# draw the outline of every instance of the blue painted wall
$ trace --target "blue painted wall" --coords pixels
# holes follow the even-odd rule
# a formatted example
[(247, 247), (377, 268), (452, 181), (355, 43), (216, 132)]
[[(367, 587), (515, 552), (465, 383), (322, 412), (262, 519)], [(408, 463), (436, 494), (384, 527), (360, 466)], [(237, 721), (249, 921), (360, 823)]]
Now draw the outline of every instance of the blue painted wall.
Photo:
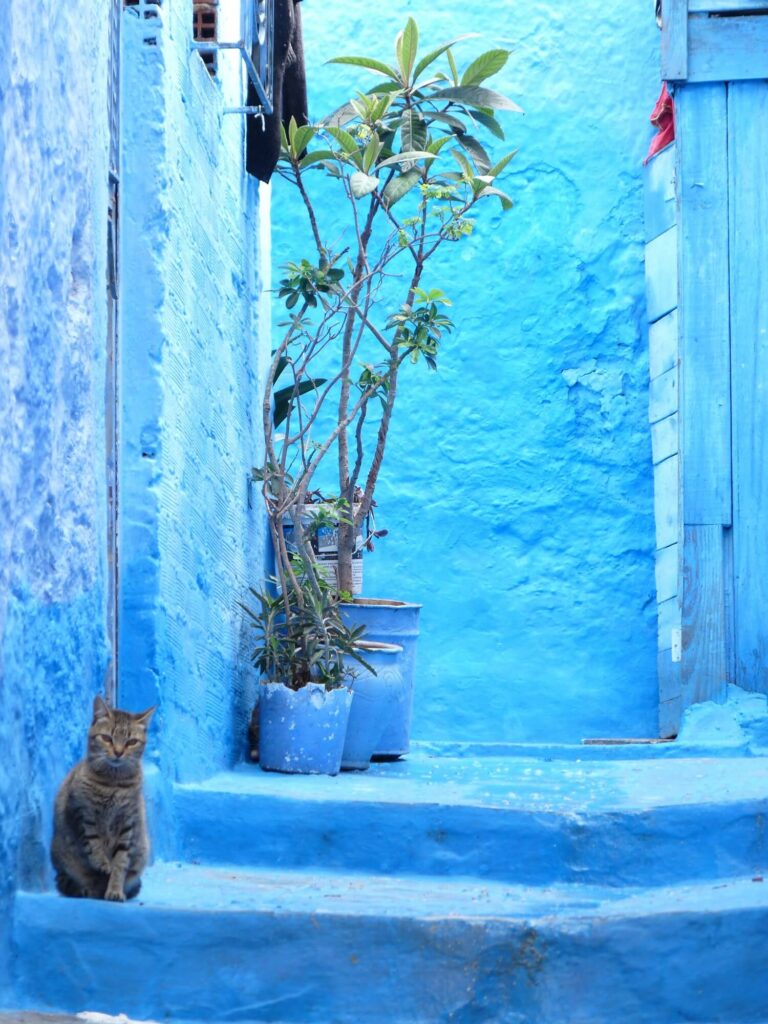
[[(247, 660), (248, 638), (237, 603), (263, 576), (264, 523), (259, 506), (249, 507), (248, 476), (258, 458), (259, 360), (259, 282), (256, 265), (259, 222), (256, 186), (243, 172), (243, 118), (222, 111), (241, 102), (241, 67), (235, 54), (221, 56), (217, 78), (212, 79), (198, 54), (191, 52), (192, 2), (166, 4), (155, 19), (141, 20), (129, 8), (124, 14), (121, 350), (123, 375), (121, 513), (120, 695), (125, 706), (141, 708), (159, 701), (156, 754), (167, 777), (201, 778), (241, 757), (253, 695)], [(235, 38), (235, 27), (221, 24), (222, 38)]]
[[(356, 79), (350, 68), (323, 67), (324, 60), (344, 52), (390, 57), (390, 42), (411, 13), (436, 43), (472, 30), (484, 38), (462, 44), (466, 54), (501, 43), (515, 50), (497, 85), (525, 108), (525, 117), (508, 116), (508, 139), (521, 150), (505, 180), (517, 208), (503, 218), (490, 208), (474, 234), (429, 280), (452, 296), (459, 329), (444, 348), (437, 376), (418, 371), (401, 385), (400, 403), (378, 491), (379, 520), (391, 533), (366, 560), (366, 594), (424, 601), (413, 732), (424, 739), (576, 740), (585, 735), (654, 735), (656, 726), (652, 489), (643, 286), (641, 164), (651, 131), (646, 121), (658, 90), (658, 35), (649, 2), (610, 6), (596, 0), (573, 3), (491, 1), (468, 21), (466, 4), (454, 0), (436, 7), (398, 2), (365, 14), (308, 1), (303, 6), (312, 116), (320, 117), (345, 100)], [(301, 210), (285, 184), (278, 181), (272, 194), (274, 267), (296, 256)]]
[(74, 7), (48, 0), (31, 5), (21, 0), (7, 0), (0, 7), (0, 27), (4, 54), (0, 69), (0, 449), (0, 863), (0, 992), (5, 984), (6, 929), (12, 892), (18, 882), (35, 889), (46, 879), (51, 800), (61, 777), (81, 752), (92, 696), (101, 686), (107, 659), (105, 602), (106, 498), (104, 423), (106, 300), (107, 119), (107, 24), (100, 1), (88, 0)]

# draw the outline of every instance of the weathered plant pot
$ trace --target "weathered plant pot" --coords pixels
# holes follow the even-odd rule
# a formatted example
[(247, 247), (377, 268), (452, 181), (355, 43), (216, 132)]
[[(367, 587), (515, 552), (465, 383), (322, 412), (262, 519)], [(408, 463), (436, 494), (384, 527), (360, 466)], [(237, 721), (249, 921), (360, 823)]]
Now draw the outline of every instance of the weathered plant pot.
[(402, 646), (401, 667), (404, 687), (403, 700), (399, 704), (375, 749), (373, 759), (393, 759), (408, 753), (410, 746), (416, 648), (419, 632), (419, 615), (422, 605), (392, 600), (368, 598), (356, 598), (351, 602), (340, 606), (343, 619), (350, 626), (366, 625), (365, 640), (396, 644)]
[(401, 669), (402, 647), (394, 644), (363, 641), (357, 645), (361, 655), (374, 671), (372, 672), (352, 659), (344, 659), (356, 674), (351, 685), (354, 698), (350, 712), (341, 763), (342, 769), (364, 770), (369, 767), (372, 755), (392, 717), (401, 707), (404, 697), (404, 687)]
[(262, 683), (260, 688), (259, 711), (259, 764), (263, 770), (293, 773), (334, 775), (339, 772), (348, 719), (353, 697), (352, 691), (344, 687), (328, 690), (321, 684), (311, 683), (296, 691), (280, 683)]

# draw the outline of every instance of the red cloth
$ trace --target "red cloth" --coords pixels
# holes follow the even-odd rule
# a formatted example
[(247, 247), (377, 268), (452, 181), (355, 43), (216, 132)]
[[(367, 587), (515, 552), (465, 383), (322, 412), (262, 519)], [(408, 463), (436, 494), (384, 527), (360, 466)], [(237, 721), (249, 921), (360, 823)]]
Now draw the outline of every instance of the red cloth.
[(652, 140), (644, 163), (648, 162), (654, 155), (673, 141), (675, 137), (674, 118), (674, 102), (665, 82), (650, 118), (651, 123), (657, 127), (657, 133)]

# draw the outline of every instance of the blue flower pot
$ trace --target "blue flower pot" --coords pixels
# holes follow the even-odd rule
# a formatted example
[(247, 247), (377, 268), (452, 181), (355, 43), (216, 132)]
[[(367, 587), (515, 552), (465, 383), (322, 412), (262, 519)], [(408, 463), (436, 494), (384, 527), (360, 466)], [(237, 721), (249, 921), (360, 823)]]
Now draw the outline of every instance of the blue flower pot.
[(259, 764), (263, 770), (292, 773), (336, 775), (339, 771), (353, 693), (345, 687), (327, 690), (321, 684), (311, 683), (296, 691), (280, 683), (262, 683), (260, 689), (259, 712)]
[(348, 626), (366, 626), (363, 640), (395, 644), (402, 647), (401, 670), (403, 681), (403, 699), (399, 702), (374, 751), (373, 758), (393, 759), (409, 752), (413, 701), (416, 648), (419, 632), (419, 615), (422, 605), (397, 601), (366, 598), (359, 598), (340, 606), (342, 617)]
[(373, 754), (393, 716), (401, 711), (406, 696), (400, 664), (403, 649), (399, 645), (361, 641), (359, 647), (361, 655), (376, 673), (370, 671), (352, 659), (344, 659), (356, 674), (351, 686), (354, 697), (350, 711), (341, 763), (343, 769), (364, 770), (368, 768)]

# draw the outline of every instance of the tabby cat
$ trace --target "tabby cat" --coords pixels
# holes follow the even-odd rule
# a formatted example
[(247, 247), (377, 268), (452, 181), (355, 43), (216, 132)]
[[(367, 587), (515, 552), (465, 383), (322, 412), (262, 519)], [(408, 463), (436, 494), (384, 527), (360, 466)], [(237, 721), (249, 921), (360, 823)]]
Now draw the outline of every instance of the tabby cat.
[(141, 888), (141, 874), (148, 861), (149, 845), (146, 824), (141, 757), (146, 744), (148, 726), (155, 708), (136, 714), (110, 708), (100, 696), (94, 699), (93, 720), (88, 733), (87, 755), (67, 775), (56, 797), (54, 813), (54, 831), (51, 852), (58, 890), (65, 896), (96, 898), (122, 902), (136, 896)]

